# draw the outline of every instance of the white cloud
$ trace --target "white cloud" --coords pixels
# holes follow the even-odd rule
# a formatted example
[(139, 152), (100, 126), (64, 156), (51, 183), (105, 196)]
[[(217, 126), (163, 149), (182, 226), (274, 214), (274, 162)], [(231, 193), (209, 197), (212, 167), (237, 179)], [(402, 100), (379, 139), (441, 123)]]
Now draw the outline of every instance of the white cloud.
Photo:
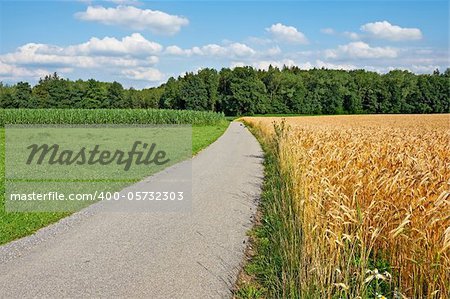
[(158, 69), (154, 68), (137, 68), (135, 69), (123, 70), (122, 72), (127, 78), (135, 80), (149, 81), (153, 82), (160, 81), (164, 78), (164, 74), (159, 71)]
[(220, 57), (247, 57), (256, 54), (255, 50), (245, 44), (241, 43), (230, 43), (230, 44), (223, 46), (215, 44), (210, 44), (199, 47), (193, 47), (189, 49), (183, 49), (175, 45), (169, 46), (165, 48), (165, 53), (170, 55), (185, 56), (190, 56), (197, 55), (201, 56)]
[(163, 54), (171, 56), (191, 57), (194, 56), (203, 56), (206, 58), (218, 59), (222, 60), (227, 59), (235, 59), (249, 62), (254, 61), (259, 61), (270, 60), (278, 57), (283, 56), (283, 52), (279, 46), (275, 45), (268, 48), (266, 47), (258, 49), (253, 48), (243, 43), (229, 42), (223, 45), (213, 44), (209, 44), (202, 46), (196, 46), (188, 49), (184, 49), (176, 45), (172, 45), (165, 48)]
[(48, 71), (44, 69), (40, 69), (32, 70), (26, 68), (20, 67), (13, 65), (7, 64), (0, 61), (0, 78), (20, 79), (32, 77), (38, 77), (43, 76), (49, 73)]
[(256, 53), (257, 52), (245, 44), (239, 43), (233, 43), (228, 46), (229, 51), (233, 54), (232, 55), (240, 57), (241, 56), (250, 56)]
[(332, 35), (336, 33), (334, 29), (332, 28), (323, 28), (319, 31), (324, 34)]
[(181, 48), (175, 45), (170, 46), (166, 47), (165, 51), (167, 54), (174, 55), (187, 55), (187, 53)]
[(17, 50), (13, 52), (0, 55), (0, 79), (5, 78), (38, 78), (55, 71), (63, 74), (77, 71), (83, 73), (90, 73), (90, 72), (114, 75), (124, 75), (128, 78), (136, 80), (160, 81), (162, 75), (159, 71), (152, 67), (160, 61), (158, 55), (162, 50), (162, 46), (156, 43), (147, 40), (139, 34), (135, 33), (120, 39), (106, 37), (101, 39), (97, 38), (92, 38), (88, 41), (84, 43), (63, 47), (45, 44), (29, 43), (17, 48)]
[(120, 5), (114, 8), (107, 8), (100, 6), (90, 6), (83, 12), (76, 13), (75, 16), (79, 19), (87, 21), (93, 21), (108, 25), (116, 25), (130, 28), (136, 30), (148, 30), (156, 34), (171, 35), (180, 31), (181, 27), (190, 24), (187, 18), (175, 15), (171, 15), (161, 11), (146, 9), (142, 9), (131, 6), (126, 6)]
[(252, 63), (252, 66), (258, 69), (265, 70), (267, 70), (271, 64), (274, 67), (283, 68), (283, 66), (291, 67), (292, 66), (296, 65), (294, 61), (290, 59), (281, 59), (283, 60), (273, 61), (260, 61)]
[(162, 51), (162, 46), (157, 43), (146, 40), (139, 33), (134, 33), (119, 40), (115, 38), (107, 37), (101, 39), (93, 37), (86, 43), (62, 47), (52, 45), (31, 43), (21, 46), (14, 52), (0, 55), (0, 61), (15, 65), (19, 65), (57, 67), (69, 67), (76, 66), (79, 68), (90, 68), (108, 66), (131, 66), (155, 64), (159, 61), (158, 57), (153, 55)]
[(422, 33), (420, 29), (414, 28), (403, 28), (399, 26), (390, 24), (388, 21), (369, 23), (362, 25), (360, 29), (375, 38), (384, 39), (395, 41), (416, 40), (420, 40), (422, 37)]
[(196, 47), (194, 47), (194, 54), (198, 53), (199, 55), (214, 56), (223, 56), (227, 55), (228, 49), (219, 45), (215, 44), (208, 44), (210, 45), (206, 45), (200, 48)]
[(65, 50), (69, 53), (77, 55), (81, 54), (86, 55), (108, 55), (112, 56), (117, 55), (130, 55), (134, 56), (155, 54), (160, 53), (163, 47), (159, 44), (155, 42), (149, 41), (140, 34), (138, 33), (134, 33), (129, 36), (124, 37), (120, 40), (113, 37), (106, 37), (102, 39), (94, 37), (85, 43), (69, 47)]
[(348, 44), (344, 45), (340, 45), (337, 49), (330, 49), (325, 51), (325, 57), (331, 59), (347, 58), (360, 59), (386, 58), (396, 58), (398, 55), (398, 50), (390, 47), (372, 47), (366, 43), (361, 41), (356, 42), (352, 42)]
[(316, 60), (314, 67), (319, 68), (333, 69), (344, 70), (349, 70), (358, 69), (358, 67), (352, 64), (337, 64), (321, 61), (323, 60)]
[(266, 29), (273, 37), (275, 39), (279, 41), (290, 43), (306, 44), (309, 42), (308, 41), (305, 35), (296, 28), (292, 26), (287, 26), (280, 23), (277, 23)]
[(82, 56), (71, 56), (64, 54), (64, 49), (56, 46), (41, 44), (29, 43), (18, 48), (16, 52), (0, 55), (0, 62), (14, 65), (40, 67), (38, 66), (47, 67), (69, 67), (75, 65), (79, 67), (93, 67), (96, 65), (96, 61), (92, 57)]

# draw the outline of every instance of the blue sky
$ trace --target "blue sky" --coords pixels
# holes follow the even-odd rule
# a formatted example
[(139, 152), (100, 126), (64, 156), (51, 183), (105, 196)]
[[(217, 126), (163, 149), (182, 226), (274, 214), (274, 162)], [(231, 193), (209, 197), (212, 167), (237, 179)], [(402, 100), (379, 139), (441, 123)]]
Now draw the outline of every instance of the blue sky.
[(216, 68), (249, 65), (259, 68), (266, 68), (270, 65), (295, 65), (306, 69), (316, 67), (343, 69), (363, 68), (383, 73), (396, 68), (405, 69), (418, 73), (430, 73), (436, 68), (444, 69), (449, 66), (449, 1), (200, 1), (179, 1), (149, 2), (130, 0), (89, 1), (0, 1), (0, 81), (11, 83), (24, 80), (34, 83), (43, 75), (56, 71), (61, 75), (70, 79), (91, 78), (108, 81), (116, 80), (128, 87), (140, 88), (158, 85), (169, 77), (206, 67)]

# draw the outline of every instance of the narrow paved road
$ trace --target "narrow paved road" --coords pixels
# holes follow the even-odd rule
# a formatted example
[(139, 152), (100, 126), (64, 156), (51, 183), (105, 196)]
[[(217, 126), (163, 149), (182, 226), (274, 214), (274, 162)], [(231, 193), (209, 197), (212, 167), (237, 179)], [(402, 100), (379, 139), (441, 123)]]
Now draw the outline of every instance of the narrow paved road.
[[(245, 127), (238, 123), (233, 122), (222, 137), (192, 159), (193, 175), (193, 198), (191, 213), (127, 213), (101, 212), (101, 205), (96, 204), (41, 231), (34, 235), (0, 247), (0, 297), (136, 297), (159, 298), (226, 298), (232, 295), (230, 290), (239, 272), (247, 240), (246, 233), (251, 227), (263, 177), (262, 152), (258, 143)], [(163, 173), (169, 179), (177, 172), (176, 166)]]

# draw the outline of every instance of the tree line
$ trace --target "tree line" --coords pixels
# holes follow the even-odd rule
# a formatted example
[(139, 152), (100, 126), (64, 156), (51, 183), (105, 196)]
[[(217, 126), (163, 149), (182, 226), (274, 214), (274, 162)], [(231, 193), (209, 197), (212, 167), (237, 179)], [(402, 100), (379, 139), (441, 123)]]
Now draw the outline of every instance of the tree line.
[(438, 69), (431, 74), (418, 75), (407, 71), (394, 70), (384, 74), (362, 70), (354, 70), (350, 71), (322, 69), (303, 70), (297, 67), (285, 67), (281, 69), (271, 66), (266, 70), (259, 70), (249, 67), (224, 68), (219, 71), (208, 68), (176, 78), (171, 77), (167, 82), (158, 87), (139, 90), (125, 88), (118, 82), (109, 83), (101, 82), (92, 79), (85, 81), (81, 80), (73, 81), (61, 78), (56, 73), (40, 79), (38, 84), (33, 87), (27, 82), (22, 82), (9, 86), (0, 83), (0, 108), (157, 108), (224, 112), (227, 115), (278, 114), (282, 113), (309, 114), (408, 113), (450, 113), (450, 68), (441, 74)]
[(33, 87), (27, 82), (19, 82), (12, 86), (5, 85), (0, 82), (0, 108), (81, 108), (85, 109), (108, 108), (158, 108), (160, 97), (164, 88), (157, 88), (138, 90), (133, 88), (125, 89), (119, 82), (102, 82), (92, 79), (86, 81), (82, 80), (73, 81), (59, 77), (57, 73), (41, 78), (38, 83)]

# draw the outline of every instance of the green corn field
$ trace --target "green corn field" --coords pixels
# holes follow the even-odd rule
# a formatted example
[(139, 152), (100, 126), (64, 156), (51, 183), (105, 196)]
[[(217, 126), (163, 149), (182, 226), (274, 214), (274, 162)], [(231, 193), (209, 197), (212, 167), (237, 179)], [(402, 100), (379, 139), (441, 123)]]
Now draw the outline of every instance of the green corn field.
[(152, 109), (98, 109), (94, 110), (86, 109), (0, 109), (0, 126), (7, 124), (181, 124), (204, 125), (214, 125), (225, 121), (224, 113), (219, 113), (204, 111), (178, 110)]

